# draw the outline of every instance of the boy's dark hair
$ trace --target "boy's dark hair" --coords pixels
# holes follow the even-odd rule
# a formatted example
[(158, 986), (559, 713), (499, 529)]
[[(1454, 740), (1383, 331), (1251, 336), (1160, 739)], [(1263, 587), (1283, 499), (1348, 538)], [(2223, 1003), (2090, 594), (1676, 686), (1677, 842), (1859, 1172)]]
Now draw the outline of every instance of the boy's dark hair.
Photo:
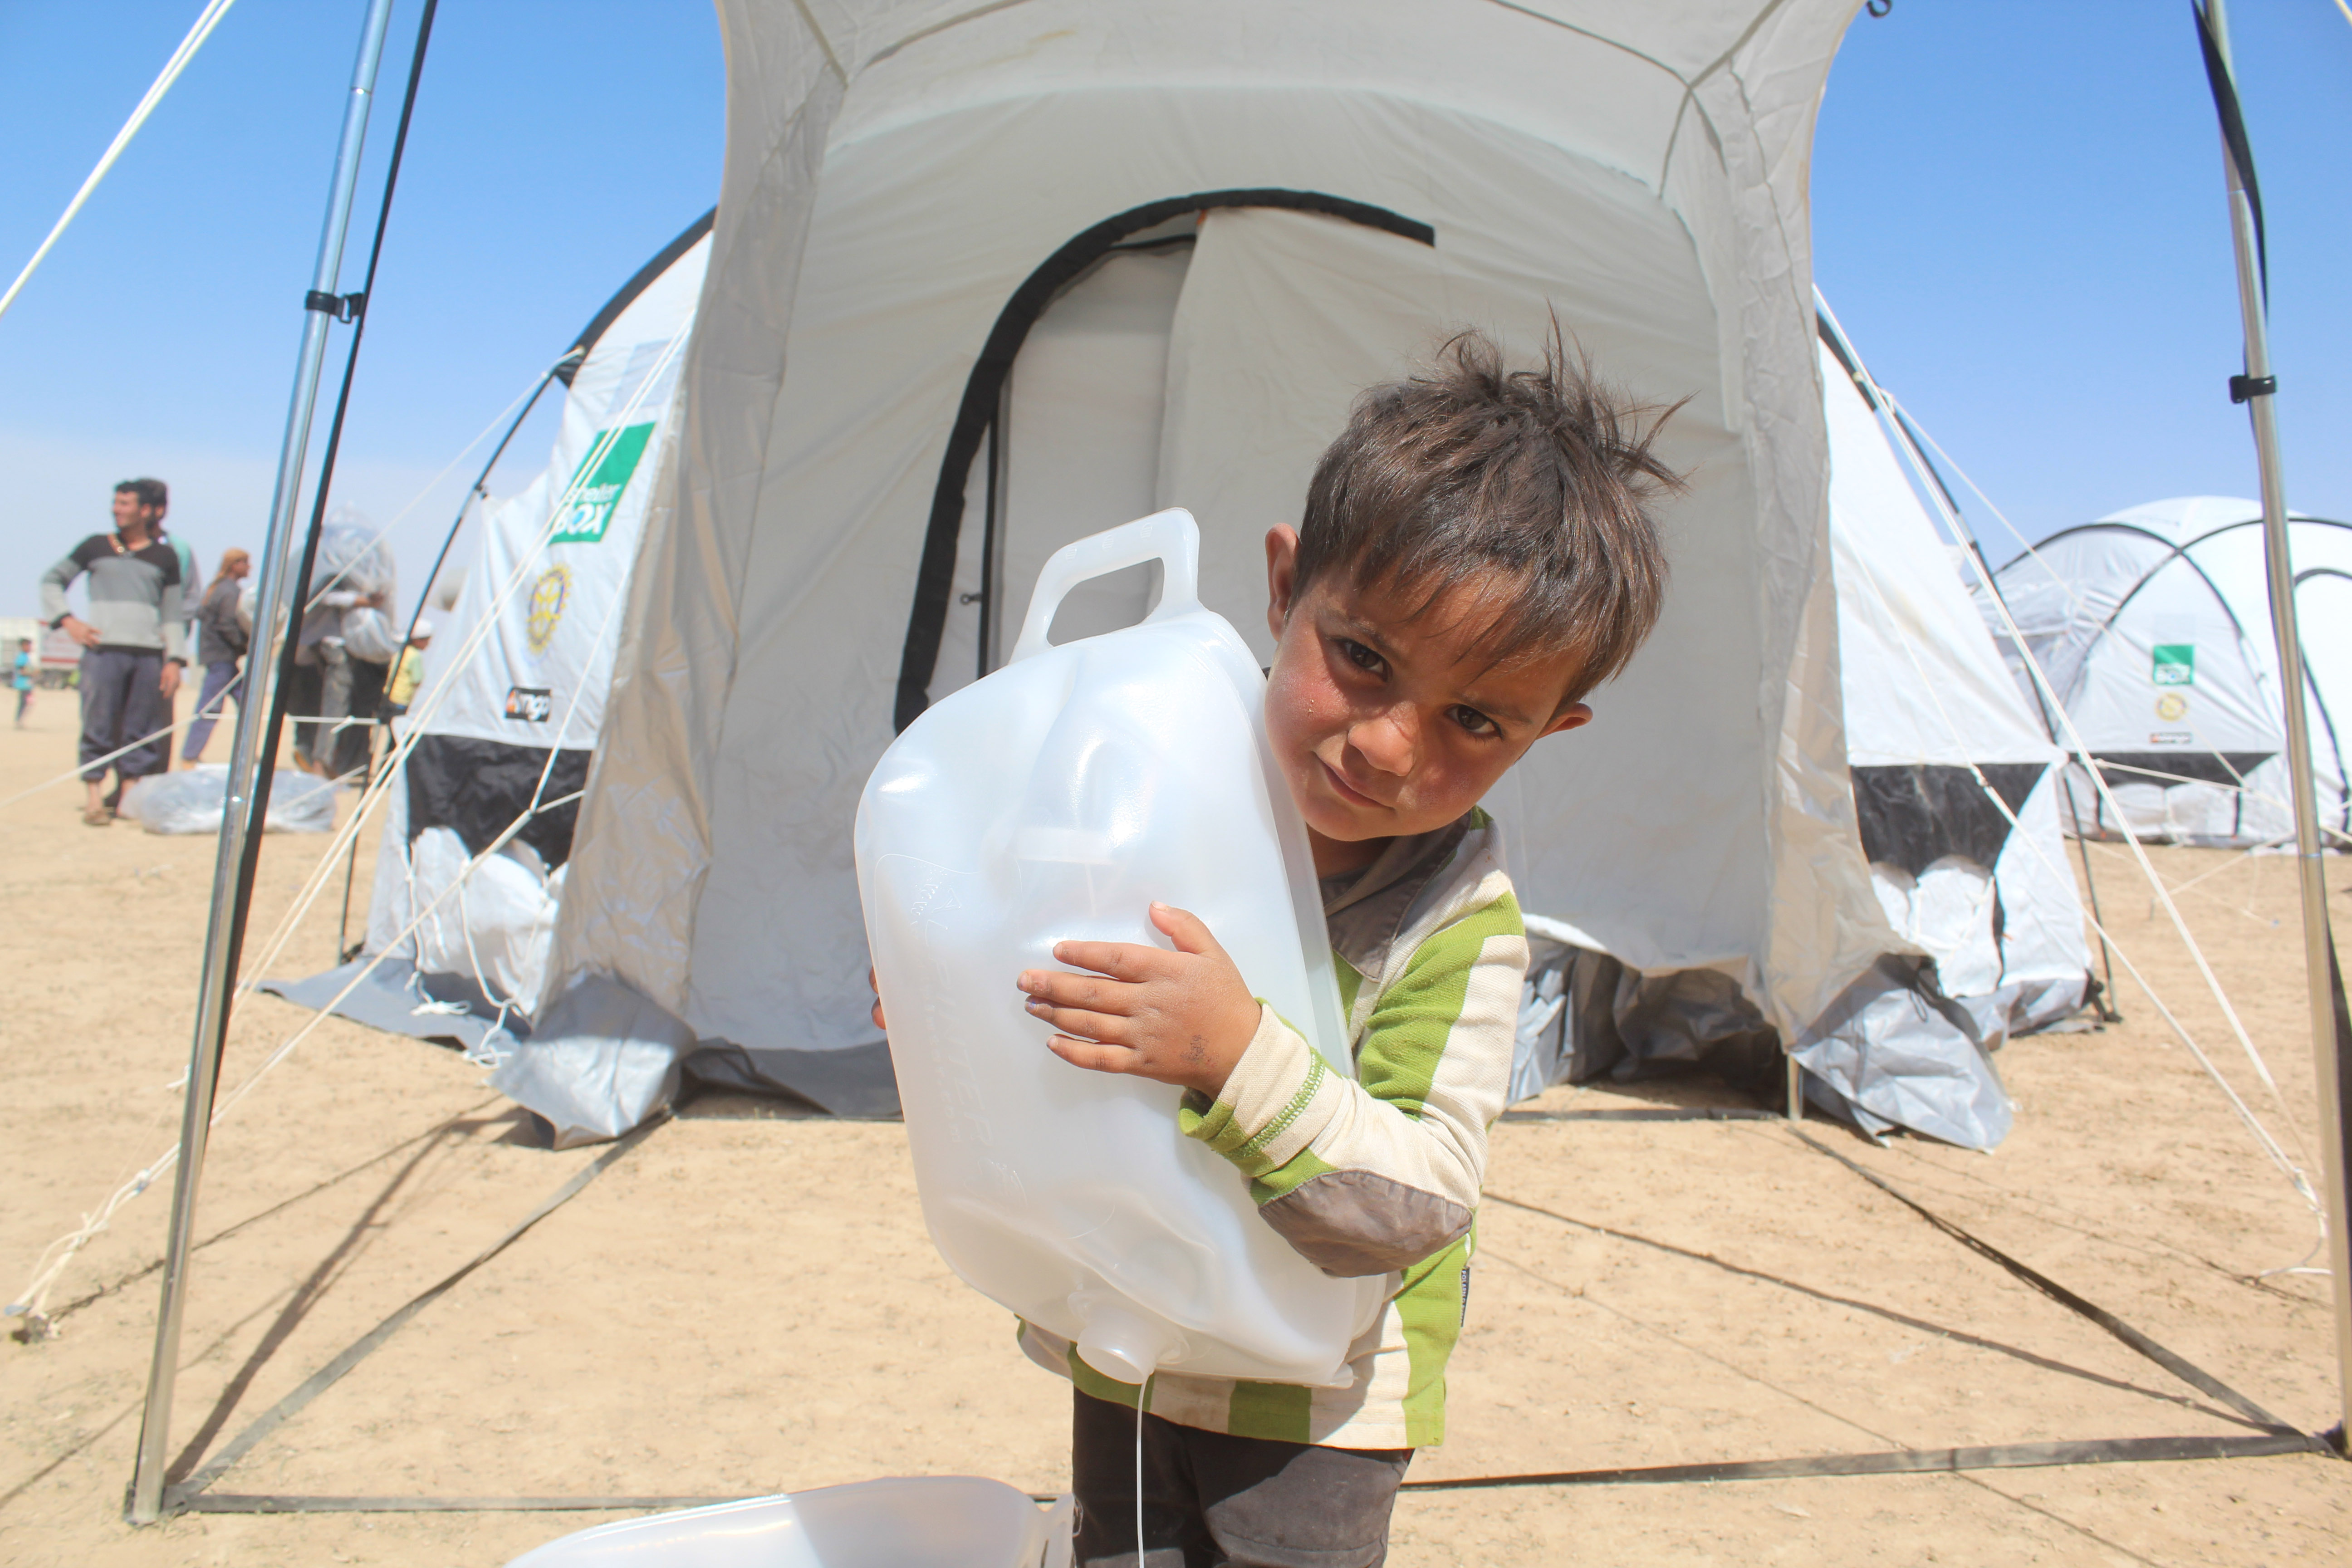
[(1386, 582), (1423, 594), (1423, 610), (1451, 588), (1479, 577), (1512, 578), (1483, 649), (1500, 661), (1538, 647), (1573, 656), (1578, 668), (1563, 702), (1573, 701), (1621, 670), (1654, 626), (1669, 572), (1646, 504), (1683, 483), (1650, 449), (1662, 425), (1681, 405), (1657, 411), (1597, 384), (1581, 353), (1571, 354), (1556, 322), (1540, 367), (1507, 372), (1497, 345), (1475, 330), (1453, 337), (1428, 373), (1370, 389), (1358, 398), (1347, 428), (1322, 455), (1310, 483), (1297, 555), (1294, 593), (1328, 573), (1344, 573), (1357, 587)]
[(161, 510), (168, 506), (168, 489), (163, 481), (151, 478), (139, 478), (122, 481), (114, 488), (116, 493), (132, 493), (142, 507)]

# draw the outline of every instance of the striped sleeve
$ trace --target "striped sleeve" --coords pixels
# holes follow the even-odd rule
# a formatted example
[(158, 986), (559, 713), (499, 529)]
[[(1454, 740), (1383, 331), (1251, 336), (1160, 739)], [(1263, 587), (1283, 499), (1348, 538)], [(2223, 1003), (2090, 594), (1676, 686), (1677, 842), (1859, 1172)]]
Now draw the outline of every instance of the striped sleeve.
[(86, 568), (80, 551), (77, 550), (58, 561), (42, 576), (39, 588), (40, 618), (46, 626), (54, 628), (71, 613), (67, 591), (70, 584)]
[(1265, 1007), (1257, 1032), (1213, 1105), (1188, 1104), (1181, 1125), (1249, 1176), (1260, 1215), (1302, 1256), (1336, 1278), (1377, 1275), (1408, 1268), (1459, 1242), (1469, 1231), (1483, 1179), (1489, 1126), (1504, 1107), (1527, 948), (1517, 902), (1499, 873), (1454, 917), (1421, 939), (1397, 977), (1383, 988), (1364, 1026), (1354, 1081), (1330, 1069), (1298, 1033)]

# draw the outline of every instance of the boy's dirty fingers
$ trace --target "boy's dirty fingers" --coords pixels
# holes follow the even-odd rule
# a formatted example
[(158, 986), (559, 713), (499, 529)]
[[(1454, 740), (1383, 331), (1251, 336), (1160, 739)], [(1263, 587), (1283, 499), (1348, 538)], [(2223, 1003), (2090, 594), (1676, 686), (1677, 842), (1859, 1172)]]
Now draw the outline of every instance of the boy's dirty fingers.
[(1131, 1024), (1128, 1018), (1073, 1007), (1056, 1006), (1034, 997), (1025, 1006), (1031, 1016), (1068, 1036), (1101, 1043), (1127, 1045)]
[(1104, 1044), (1058, 1034), (1048, 1040), (1048, 1047), (1057, 1056), (1075, 1066), (1089, 1070), (1118, 1074), (1130, 1073), (1140, 1059), (1140, 1053), (1124, 1047)]
[(1139, 981), (1160, 973), (1168, 954), (1158, 948), (1139, 944), (1076, 941), (1056, 943), (1052, 953), (1058, 962), (1124, 981)]
[(1135, 986), (1095, 975), (1034, 970), (1024, 972), (1016, 982), (1017, 988), (1029, 994), (1034, 1002), (1124, 1016), (1133, 1011)]

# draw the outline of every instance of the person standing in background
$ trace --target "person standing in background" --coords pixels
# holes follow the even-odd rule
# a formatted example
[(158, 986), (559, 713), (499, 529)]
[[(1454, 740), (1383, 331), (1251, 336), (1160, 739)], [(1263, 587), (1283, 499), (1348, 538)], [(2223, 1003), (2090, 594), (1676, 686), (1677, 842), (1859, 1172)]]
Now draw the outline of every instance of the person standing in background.
[(205, 594), (196, 613), (197, 658), (205, 669), (198, 699), (182, 749), (182, 760), (191, 767), (200, 761), (215, 726), (233, 695), (241, 702), (239, 662), (248, 650), (249, 637), (239, 611), (243, 583), (250, 570), (250, 556), (243, 549), (232, 548), (225, 552), (211, 589)]
[[(155, 479), (136, 479), (117, 485), (112, 502), (114, 531), (90, 535), (41, 578), (42, 616), (48, 626), (63, 630), (84, 648), (79, 671), (83, 719), (79, 753), (88, 794), (82, 820), (92, 826), (113, 821), (124, 788), (132, 779), (166, 771), (173, 702), (186, 662), (179, 559), (160, 539), (160, 525), (168, 505), (167, 487)], [(89, 575), (89, 621), (71, 615), (66, 591), (85, 572)], [(118, 778), (112, 793), (101, 795), (110, 764)]]
[(385, 715), (389, 720), (404, 716), (421, 681), (423, 655), (429, 646), (435, 626), (429, 619), (419, 616), (394, 666), (384, 693)]
[(11, 682), (16, 696), (15, 728), (23, 729), (34, 689), (34, 663), (33, 644), (30, 638), (20, 638), (11, 665)]

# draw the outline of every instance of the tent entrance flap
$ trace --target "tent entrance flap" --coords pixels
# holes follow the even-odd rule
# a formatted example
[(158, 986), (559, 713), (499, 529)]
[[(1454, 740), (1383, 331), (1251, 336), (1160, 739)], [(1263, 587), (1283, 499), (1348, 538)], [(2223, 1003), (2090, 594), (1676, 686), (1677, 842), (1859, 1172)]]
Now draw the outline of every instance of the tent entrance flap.
[[(950, 605), (970, 476), (984, 440), (1004, 408), (1007, 384), (1033, 329), (1065, 290), (1124, 242), (1186, 215), (1226, 208), (1257, 207), (1320, 213), (1433, 247), (1434, 227), (1381, 206), (1315, 191), (1249, 189), (1203, 192), (1145, 204), (1102, 221), (1066, 242), (1024, 279), (1001, 310), (966, 383), (940, 468), (902, 650), (894, 724), (901, 732), (929, 704)], [(1005, 577), (992, 573), (988, 588), (1000, 595)], [(1110, 526), (1122, 520), (1105, 518), (1098, 526)], [(1144, 505), (1131, 515), (1140, 516), (1153, 509)]]

